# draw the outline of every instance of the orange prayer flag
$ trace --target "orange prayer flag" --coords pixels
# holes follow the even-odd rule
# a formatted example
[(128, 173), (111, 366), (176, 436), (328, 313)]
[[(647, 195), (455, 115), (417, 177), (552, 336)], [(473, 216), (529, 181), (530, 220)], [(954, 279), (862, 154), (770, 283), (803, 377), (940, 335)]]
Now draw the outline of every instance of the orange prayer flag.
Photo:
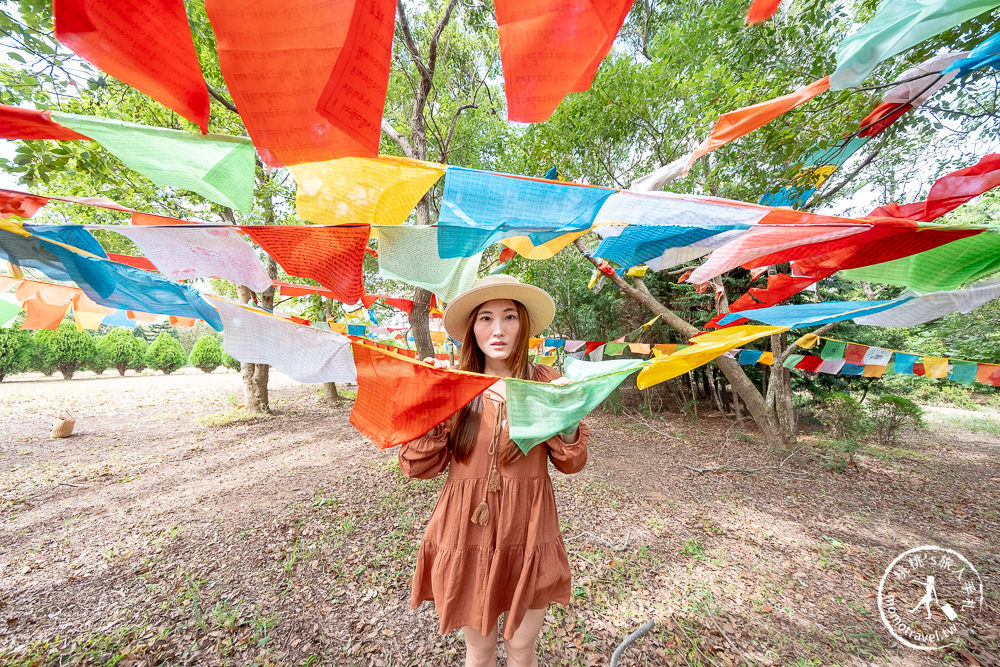
[(196, 318), (183, 317), (171, 315), (169, 317), (169, 323), (176, 327), (182, 327), (189, 328), (194, 326), (196, 322)]
[(678, 344), (658, 344), (653, 347), (653, 350), (659, 352), (665, 356), (672, 354), (677, 350)]
[(146, 313), (138, 311), (128, 310), (127, 309), (126, 314), (127, 319), (133, 320), (139, 322), (156, 322), (160, 315), (150, 313)]
[(220, 67), (235, 104), (264, 163), (274, 167), (352, 156), (376, 157), (378, 148), (380, 127), (388, 80), (396, 3), (391, 0), (341, 0), (337, 2), (318, 2), (311, 0), (248, 3), (243, 0), (207, 0), (206, 8), (217, 39)]
[(707, 139), (692, 153), (691, 162), (716, 149), (759, 128), (829, 89), (830, 85), (829, 77), (827, 76), (786, 95), (726, 113), (720, 116)]
[(874, 365), (869, 364), (864, 366), (862, 377), (881, 378), (888, 366)]
[(977, 382), (994, 386), (1000, 386), (1000, 365), (983, 363), (979, 363), (977, 367), (977, 374), (976, 378)]
[(576, 2), (565, 0), (497, 0), (495, 6), (508, 106), (508, 120), (522, 122), (540, 122), (548, 119), (567, 94), (588, 90), (602, 60), (606, 56), (632, 5), (633, 0), (605, 0), (601, 2)]
[(209, 113), (208, 93), (191, 35), (183, 0), (53, 0), (55, 34), (58, 41), (105, 72), (139, 90), (198, 125), (203, 133), (207, 132)]
[(629, 343), (628, 345), (630, 352), (638, 354), (647, 355), (650, 353), (650, 345), (645, 343)]
[(437, 369), (395, 351), (381, 350), (370, 344), (352, 342), (358, 381), (357, 396), (349, 420), (360, 432), (382, 449), (391, 447), (418, 438), (452, 415), (499, 379), (494, 377), (453, 370)]
[(774, 365), (774, 358), (773, 353), (769, 351), (764, 351), (756, 363), (766, 365)]
[(183, 225), (200, 224), (195, 221), (186, 221), (170, 217), (133, 211), (131, 214), (131, 224), (139, 226), (148, 225)]
[(753, 25), (761, 23), (769, 19), (777, 10), (780, 4), (781, 0), (752, 0), (746, 20), (747, 25)]
[(92, 300), (85, 292), (79, 290), (72, 301), (74, 317), (78, 331), (86, 330), (97, 330), (105, 317), (115, 312), (115, 309), (101, 305)]
[(22, 305), (26, 312), (25, 319), (19, 329), (25, 330), (42, 329), (56, 330), (64, 317), (69, 307), (69, 301), (61, 304), (54, 304), (48, 303), (40, 298), (36, 297), (25, 300)]
[(275, 259), (287, 273), (301, 277), (312, 278), (331, 291), (334, 298), (348, 304), (357, 303), (364, 294), (362, 266), (371, 226), (365, 225), (342, 225), (329, 227), (284, 225), (268, 226), (241, 226), (240, 229)]

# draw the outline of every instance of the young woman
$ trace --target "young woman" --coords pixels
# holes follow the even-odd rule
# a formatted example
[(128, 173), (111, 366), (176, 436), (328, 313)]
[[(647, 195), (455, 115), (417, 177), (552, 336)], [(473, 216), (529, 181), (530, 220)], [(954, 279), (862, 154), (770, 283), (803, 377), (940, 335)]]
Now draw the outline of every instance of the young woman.
[(504, 635), (509, 667), (537, 666), (536, 645), (548, 603), (570, 603), (570, 569), (560, 532), (548, 460), (562, 473), (576, 473), (586, 464), (589, 429), (582, 423), (523, 454), (508, 437), (504, 379), (510, 377), (562, 384), (559, 374), (552, 367), (528, 364), (528, 339), (548, 326), (554, 315), (554, 301), (542, 290), (501, 274), (480, 279), (473, 288), (455, 298), (444, 311), (444, 325), (451, 337), (462, 341), (459, 369), (500, 377), (497, 383), (427, 435), (403, 445), (398, 455), (403, 475), (429, 479), (448, 469), (448, 475), (421, 542), (410, 605), (415, 609), (423, 600), (434, 600), (442, 634), (461, 627), (467, 642), (466, 666), (495, 666), (499, 615), (506, 613)]

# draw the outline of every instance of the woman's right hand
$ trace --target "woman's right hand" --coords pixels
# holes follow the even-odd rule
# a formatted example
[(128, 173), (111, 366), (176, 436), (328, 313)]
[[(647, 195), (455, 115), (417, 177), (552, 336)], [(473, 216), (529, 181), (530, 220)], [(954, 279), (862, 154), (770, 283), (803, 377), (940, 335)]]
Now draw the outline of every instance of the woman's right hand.
[(447, 369), (451, 367), (451, 364), (446, 360), (437, 359), (436, 357), (428, 357), (423, 359), (424, 362), (430, 364), (436, 368), (443, 369)]

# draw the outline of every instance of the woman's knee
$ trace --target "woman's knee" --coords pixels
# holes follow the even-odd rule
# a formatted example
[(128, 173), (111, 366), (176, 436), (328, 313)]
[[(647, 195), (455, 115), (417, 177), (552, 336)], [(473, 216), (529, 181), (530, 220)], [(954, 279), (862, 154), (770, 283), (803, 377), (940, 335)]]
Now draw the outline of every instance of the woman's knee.
[(495, 626), (489, 635), (484, 635), (474, 628), (467, 626), (462, 628), (466, 643), (466, 667), (493, 667), (496, 663), (497, 628)]

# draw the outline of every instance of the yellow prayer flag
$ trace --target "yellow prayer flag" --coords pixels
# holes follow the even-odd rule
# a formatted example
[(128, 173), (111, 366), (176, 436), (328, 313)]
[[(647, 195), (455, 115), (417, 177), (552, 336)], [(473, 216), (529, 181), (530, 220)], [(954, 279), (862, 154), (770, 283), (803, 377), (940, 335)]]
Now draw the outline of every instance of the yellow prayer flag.
[(863, 374), (862, 372), (863, 377), (881, 378), (888, 366), (872, 365), (864, 365)]
[(668, 356), (654, 357), (652, 364), (641, 371), (637, 378), (638, 389), (644, 389), (664, 381), (671, 379), (709, 362), (726, 352), (762, 337), (787, 331), (789, 327), (745, 325), (710, 332), (691, 339), (692, 345)]
[(816, 334), (808, 333), (799, 338), (795, 343), (799, 347), (806, 349), (812, 349), (820, 340)]
[(534, 245), (529, 237), (523, 236), (517, 236), (504, 239), (500, 242), (528, 259), (537, 260), (549, 259), (590, 230), (567, 233), (540, 245)]
[(924, 356), (923, 361), (925, 373), (925, 377), (932, 378), (942, 378), (947, 377), (948, 371), (949, 359), (947, 358)]
[(656, 316), (641, 326), (642, 331), (646, 331), (658, 321), (661, 316), (657, 314)]
[(556, 359), (556, 354), (551, 354), (549, 355), (539, 355), (535, 357), (535, 363), (536, 363), (552, 367), (555, 363)]
[(627, 269), (626, 274), (627, 276), (640, 277), (644, 277), (648, 270), (648, 266), (644, 265), (636, 266)]
[(447, 333), (442, 331), (430, 331), (430, 337), (433, 342), (438, 345), (444, 344), (447, 339)]
[(766, 365), (773, 365), (774, 361), (773, 353), (769, 351), (764, 351), (756, 363)]
[(297, 183), (296, 202), (298, 216), (307, 221), (320, 224), (368, 224), (395, 225), (404, 222), (414, 207), (424, 195), (445, 172), (445, 166), (440, 164), (391, 156), (380, 156), (376, 158), (349, 157), (322, 162), (298, 164), (289, 167)]

